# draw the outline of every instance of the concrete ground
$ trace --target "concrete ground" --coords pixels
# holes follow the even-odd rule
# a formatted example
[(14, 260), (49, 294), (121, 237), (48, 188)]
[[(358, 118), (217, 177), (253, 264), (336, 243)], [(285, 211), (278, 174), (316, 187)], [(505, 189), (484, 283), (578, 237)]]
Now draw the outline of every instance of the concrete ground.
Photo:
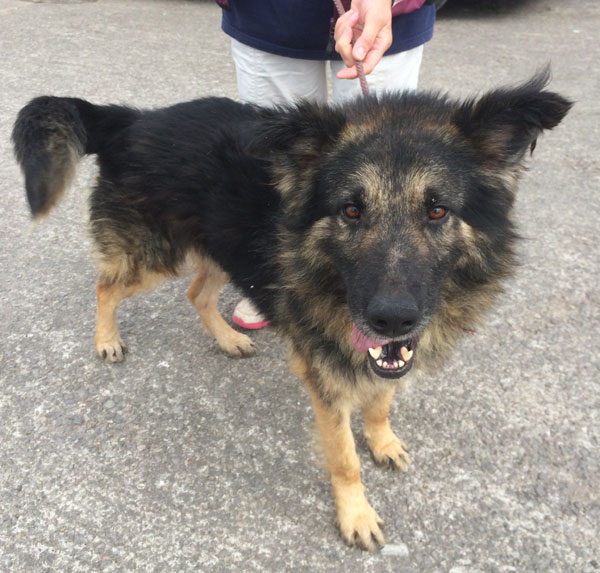
[[(92, 341), (95, 316), (94, 270), (86, 234), (85, 191), (93, 181), (93, 161), (85, 160), (73, 189), (44, 223), (31, 229), (20, 173), (12, 157), (9, 134), (16, 113), (29, 98), (44, 93), (81, 96), (97, 102), (157, 106), (208, 94), (237, 95), (227, 39), (219, 30), (219, 9), (211, 1), (71, 0), (0, 0), (0, 428), (0, 571), (240, 571), (591, 572), (600, 569), (599, 376), (599, 247), (600, 5), (597, 0), (485, 2), (450, 0), (439, 19), (434, 40), (426, 47), (421, 86), (465, 96), (499, 84), (519, 82), (550, 61), (554, 72), (553, 88), (578, 102), (561, 127), (541, 138), (523, 182), (517, 212), (524, 240), (520, 246), (522, 264), (494, 312), (474, 337), (466, 337), (447, 366), (396, 398), (391, 422), (410, 447), (413, 463), (406, 475), (376, 469), (359, 437), (358, 446), (369, 499), (386, 522), (387, 548), (369, 555), (344, 546), (338, 535), (329, 484), (313, 453), (310, 403), (300, 383), (287, 370), (282, 342), (269, 329), (254, 334), (260, 353), (245, 361), (226, 359), (204, 333), (191, 306), (185, 300), (186, 278), (124, 303), (120, 312), (122, 333), (131, 350), (125, 363), (108, 367), (95, 357)], [(229, 315), (238, 295), (229, 287), (221, 303)]]

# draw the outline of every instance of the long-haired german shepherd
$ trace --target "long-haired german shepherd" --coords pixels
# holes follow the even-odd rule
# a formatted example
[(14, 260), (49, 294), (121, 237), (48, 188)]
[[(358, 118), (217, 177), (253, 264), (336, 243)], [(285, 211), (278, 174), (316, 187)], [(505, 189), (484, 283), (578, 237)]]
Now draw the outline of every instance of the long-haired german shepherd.
[(524, 157), (542, 131), (557, 126), (572, 104), (546, 88), (548, 71), (517, 87), (497, 90), (461, 103), (438, 94), (389, 94), (366, 97), (335, 108), (306, 102), (274, 110), (212, 97), (147, 112), (120, 106), (98, 106), (77, 98), (37, 97), (20, 111), (13, 130), (14, 151), (24, 173), (29, 204), (34, 218), (46, 214), (69, 185), (80, 157), (96, 153), (100, 173), (90, 201), (91, 232), (99, 258), (96, 351), (106, 362), (122, 361), (125, 350), (117, 329), (116, 314), (119, 301), (150, 288), (192, 260), (198, 270), (187, 293), (205, 327), (227, 354), (245, 357), (255, 350), (249, 337), (230, 328), (217, 311), (218, 290), (231, 279), (289, 341), (292, 370), (304, 380), (311, 398), (333, 488), (342, 537), (349, 543), (368, 549), (384, 542), (380, 519), (364, 495), (350, 422), (351, 411), (359, 406), (364, 416), (364, 432), (376, 462), (403, 470), (410, 461), (404, 446), (389, 427), (388, 412), (397, 381), (412, 369), (428, 367), (449, 351), (464, 327), (473, 326), (501, 288), (500, 283), (513, 270), (516, 233), (510, 217)]

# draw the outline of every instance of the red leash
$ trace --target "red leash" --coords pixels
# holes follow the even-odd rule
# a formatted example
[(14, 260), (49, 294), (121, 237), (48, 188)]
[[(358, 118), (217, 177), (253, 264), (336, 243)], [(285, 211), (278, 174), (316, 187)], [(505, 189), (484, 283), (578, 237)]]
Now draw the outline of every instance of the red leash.
[[(365, 96), (369, 94), (369, 89), (362, 63), (363, 62), (357, 61), (355, 63), (360, 84), (363, 95)], [(341, 0), (333, 0), (335, 6), (337, 10), (339, 15), (342, 16), (345, 12)]]

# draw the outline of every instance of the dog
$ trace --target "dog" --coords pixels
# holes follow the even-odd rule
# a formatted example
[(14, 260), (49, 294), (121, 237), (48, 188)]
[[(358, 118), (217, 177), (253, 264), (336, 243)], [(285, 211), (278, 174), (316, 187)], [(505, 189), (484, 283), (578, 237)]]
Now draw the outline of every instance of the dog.
[(216, 310), (220, 288), (231, 279), (288, 341), (291, 368), (304, 382), (310, 396), (332, 486), (340, 531), (346, 543), (370, 550), (383, 545), (382, 520), (366, 499), (349, 419), (353, 410), (362, 410), (366, 440), (377, 464), (405, 470), (410, 461), (405, 445), (391, 430), (388, 415), (395, 388), (408, 371), (436, 367), (467, 328), (475, 326), (515, 267), (517, 233), (511, 214), (524, 161), (541, 133), (558, 125), (572, 105), (567, 99), (546, 89), (550, 74), (546, 69), (521, 85), (493, 90), (479, 97), (459, 101), (438, 93), (395, 93), (367, 96), (336, 107), (304, 102), (270, 109), (213, 96), (154, 110), (95, 104), (75, 98), (45, 96), (34, 99), (19, 112), (12, 134), (15, 155), (23, 171), (28, 201), (34, 219), (46, 215), (70, 183), (80, 158), (95, 153), (100, 171), (89, 204), (91, 234), (98, 258), (96, 352), (108, 363), (122, 360), (126, 349), (119, 335), (115, 313), (121, 300), (151, 288), (192, 261), (197, 272), (187, 293), (205, 328), (225, 353), (235, 357), (249, 356), (256, 350), (250, 338), (230, 326)]

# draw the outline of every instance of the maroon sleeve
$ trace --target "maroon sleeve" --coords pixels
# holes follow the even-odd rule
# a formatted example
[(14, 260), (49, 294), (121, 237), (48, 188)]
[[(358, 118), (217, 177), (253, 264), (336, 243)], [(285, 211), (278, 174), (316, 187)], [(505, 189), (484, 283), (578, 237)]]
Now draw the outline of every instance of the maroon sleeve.
[[(392, 17), (397, 16), (402, 14), (406, 14), (417, 10), (423, 6), (427, 0), (392, 0)], [(351, 0), (342, 0), (342, 5), (346, 11), (350, 9), (351, 4)], [(227, 2), (227, 0), (215, 0), (219, 3), (223, 2)]]
[(412, 12), (422, 7), (426, 0), (396, 0), (392, 6), (392, 16), (395, 16)]

